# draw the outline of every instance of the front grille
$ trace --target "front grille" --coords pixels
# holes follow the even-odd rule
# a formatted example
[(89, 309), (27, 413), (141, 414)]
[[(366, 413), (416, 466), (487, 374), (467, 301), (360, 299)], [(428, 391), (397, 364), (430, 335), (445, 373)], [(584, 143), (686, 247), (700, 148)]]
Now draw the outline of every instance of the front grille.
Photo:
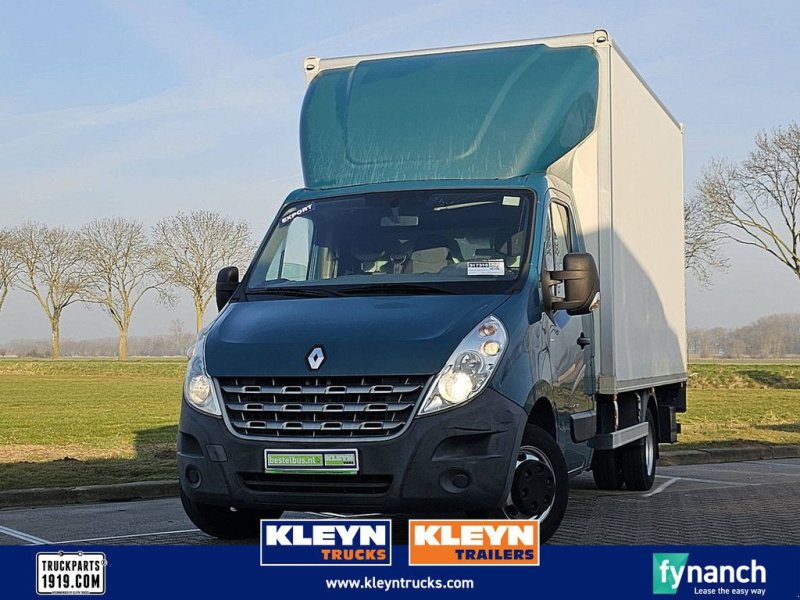
[(247, 436), (289, 438), (321, 438), (386, 437), (400, 431), (409, 420), (430, 376), (373, 376), (367, 377), (235, 378), (222, 378), (218, 380), (228, 418), (235, 432)]
[(239, 479), (242, 485), (248, 489), (255, 492), (292, 493), (303, 494), (341, 494), (380, 495), (388, 492), (393, 478), (389, 475), (301, 475), (293, 474), (289, 475), (252, 473), (238, 473)]

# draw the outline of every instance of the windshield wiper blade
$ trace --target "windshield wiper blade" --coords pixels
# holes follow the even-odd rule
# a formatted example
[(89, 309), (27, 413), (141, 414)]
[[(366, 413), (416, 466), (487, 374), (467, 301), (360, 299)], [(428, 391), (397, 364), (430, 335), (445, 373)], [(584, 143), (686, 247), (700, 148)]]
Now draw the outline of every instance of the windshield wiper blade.
[(341, 288), (337, 292), (342, 295), (377, 295), (386, 294), (409, 295), (438, 294), (451, 294), (452, 292), (444, 288), (425, 284), (401, 283), (378, 283), (372, 284), (357, 285)]
[(314, 298), (321, 297), (331, 297), (337, 295), (335, 292), (331, 291), (316, 289), (297, 287), (266, 287), (246, 290), (248, 295), (277, 295)]

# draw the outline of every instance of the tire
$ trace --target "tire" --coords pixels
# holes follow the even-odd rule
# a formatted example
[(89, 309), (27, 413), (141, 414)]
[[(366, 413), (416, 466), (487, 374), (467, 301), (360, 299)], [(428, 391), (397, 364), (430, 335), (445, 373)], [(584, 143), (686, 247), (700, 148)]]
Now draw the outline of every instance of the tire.
[(598, 450), (594, 452), (592, 460), (592, 473), (594, 481), (598, 489), (605, 490), (621, 490), (625, 482), (623, 474), (621, 459), (618, 452), (614, 450)]
[[(554, 478), (554, 491), (549, 508), (543, 519), (540, 519), (540, 543), (546, 542), (554, 535), (561, 523), (567, 508), (569, 493), (569, 480), (567, 466), (562, 452), (557, 443), (549, 433), (540, 427), (528, 424), (525, 429), (520, 450), (520, 456), (528, 448), (542, 454), (550, 464)], [(527, 519), (534, 518), (521, 513), (514, 515), (509, 514), (508, 506), (494, 512), (490, 515), (498, 518), (521, 519)], [(518, 479), (515, 472), (514, 483), (512, 483), (512, 492), (509, 500), (513, 500), (516, 495), (515, 486)]]
[(635, 442), (619, 449), (621, 458), (623, 478), (628, 489), (634, 491), (645, 491), (651, 489), (655, 480), (656, 462), (656, 425), (654, 416), (648, 407), (646, 415), (646, 420), (649, 426), (648, 434), (640, 444)]
[(188, 517), (200, 530), (216, 538), (228, 540), (238, 540), (255, 538), (259, 536), (260, 518), (279, 518), (283, 511), (255, 511), (242, 509), (234, 511), (227, 507), (199, 503), (192, 500), (181, 489), (181, 502)]

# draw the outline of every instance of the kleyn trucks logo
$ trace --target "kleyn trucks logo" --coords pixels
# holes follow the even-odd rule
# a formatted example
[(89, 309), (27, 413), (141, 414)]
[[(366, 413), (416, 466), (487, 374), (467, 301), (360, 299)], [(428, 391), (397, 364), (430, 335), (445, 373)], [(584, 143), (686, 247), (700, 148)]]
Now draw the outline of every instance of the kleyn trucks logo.
[(479, 520), (409, 520), (409, 565), (504, 565), (539, 566), (539, 523), (535, 521)]
[(757, 563), (753, 558), (749, 564), (733, 565), (703, 565), (688, 564), (689, 553), (653, 553), (653, 594), (677, 594), (683, 584), (690, 586), (692, 595), (730, 595), (763, 596), (767, 593), (765, 585), (767, 580), (766, 567)]
[(354, 566), (373, 565), (391, 566), (391, 520), (261, 520), (261, 566), (321, 566), (344, 565)]

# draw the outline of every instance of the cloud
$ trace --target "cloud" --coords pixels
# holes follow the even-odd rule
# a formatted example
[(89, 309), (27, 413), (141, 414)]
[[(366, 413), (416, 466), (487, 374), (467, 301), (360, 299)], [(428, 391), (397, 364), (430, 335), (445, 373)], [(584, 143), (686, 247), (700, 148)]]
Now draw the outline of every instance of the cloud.
[(184, 3), (168, 0), (103, 0), (103, 5), (120, 16), (141, 38), (180, 68), (185, 75), (192, 78), (201, 77), (243, 62), (248, 58), (242, 48), (216, 31), (201, 20), (199, 16)]

